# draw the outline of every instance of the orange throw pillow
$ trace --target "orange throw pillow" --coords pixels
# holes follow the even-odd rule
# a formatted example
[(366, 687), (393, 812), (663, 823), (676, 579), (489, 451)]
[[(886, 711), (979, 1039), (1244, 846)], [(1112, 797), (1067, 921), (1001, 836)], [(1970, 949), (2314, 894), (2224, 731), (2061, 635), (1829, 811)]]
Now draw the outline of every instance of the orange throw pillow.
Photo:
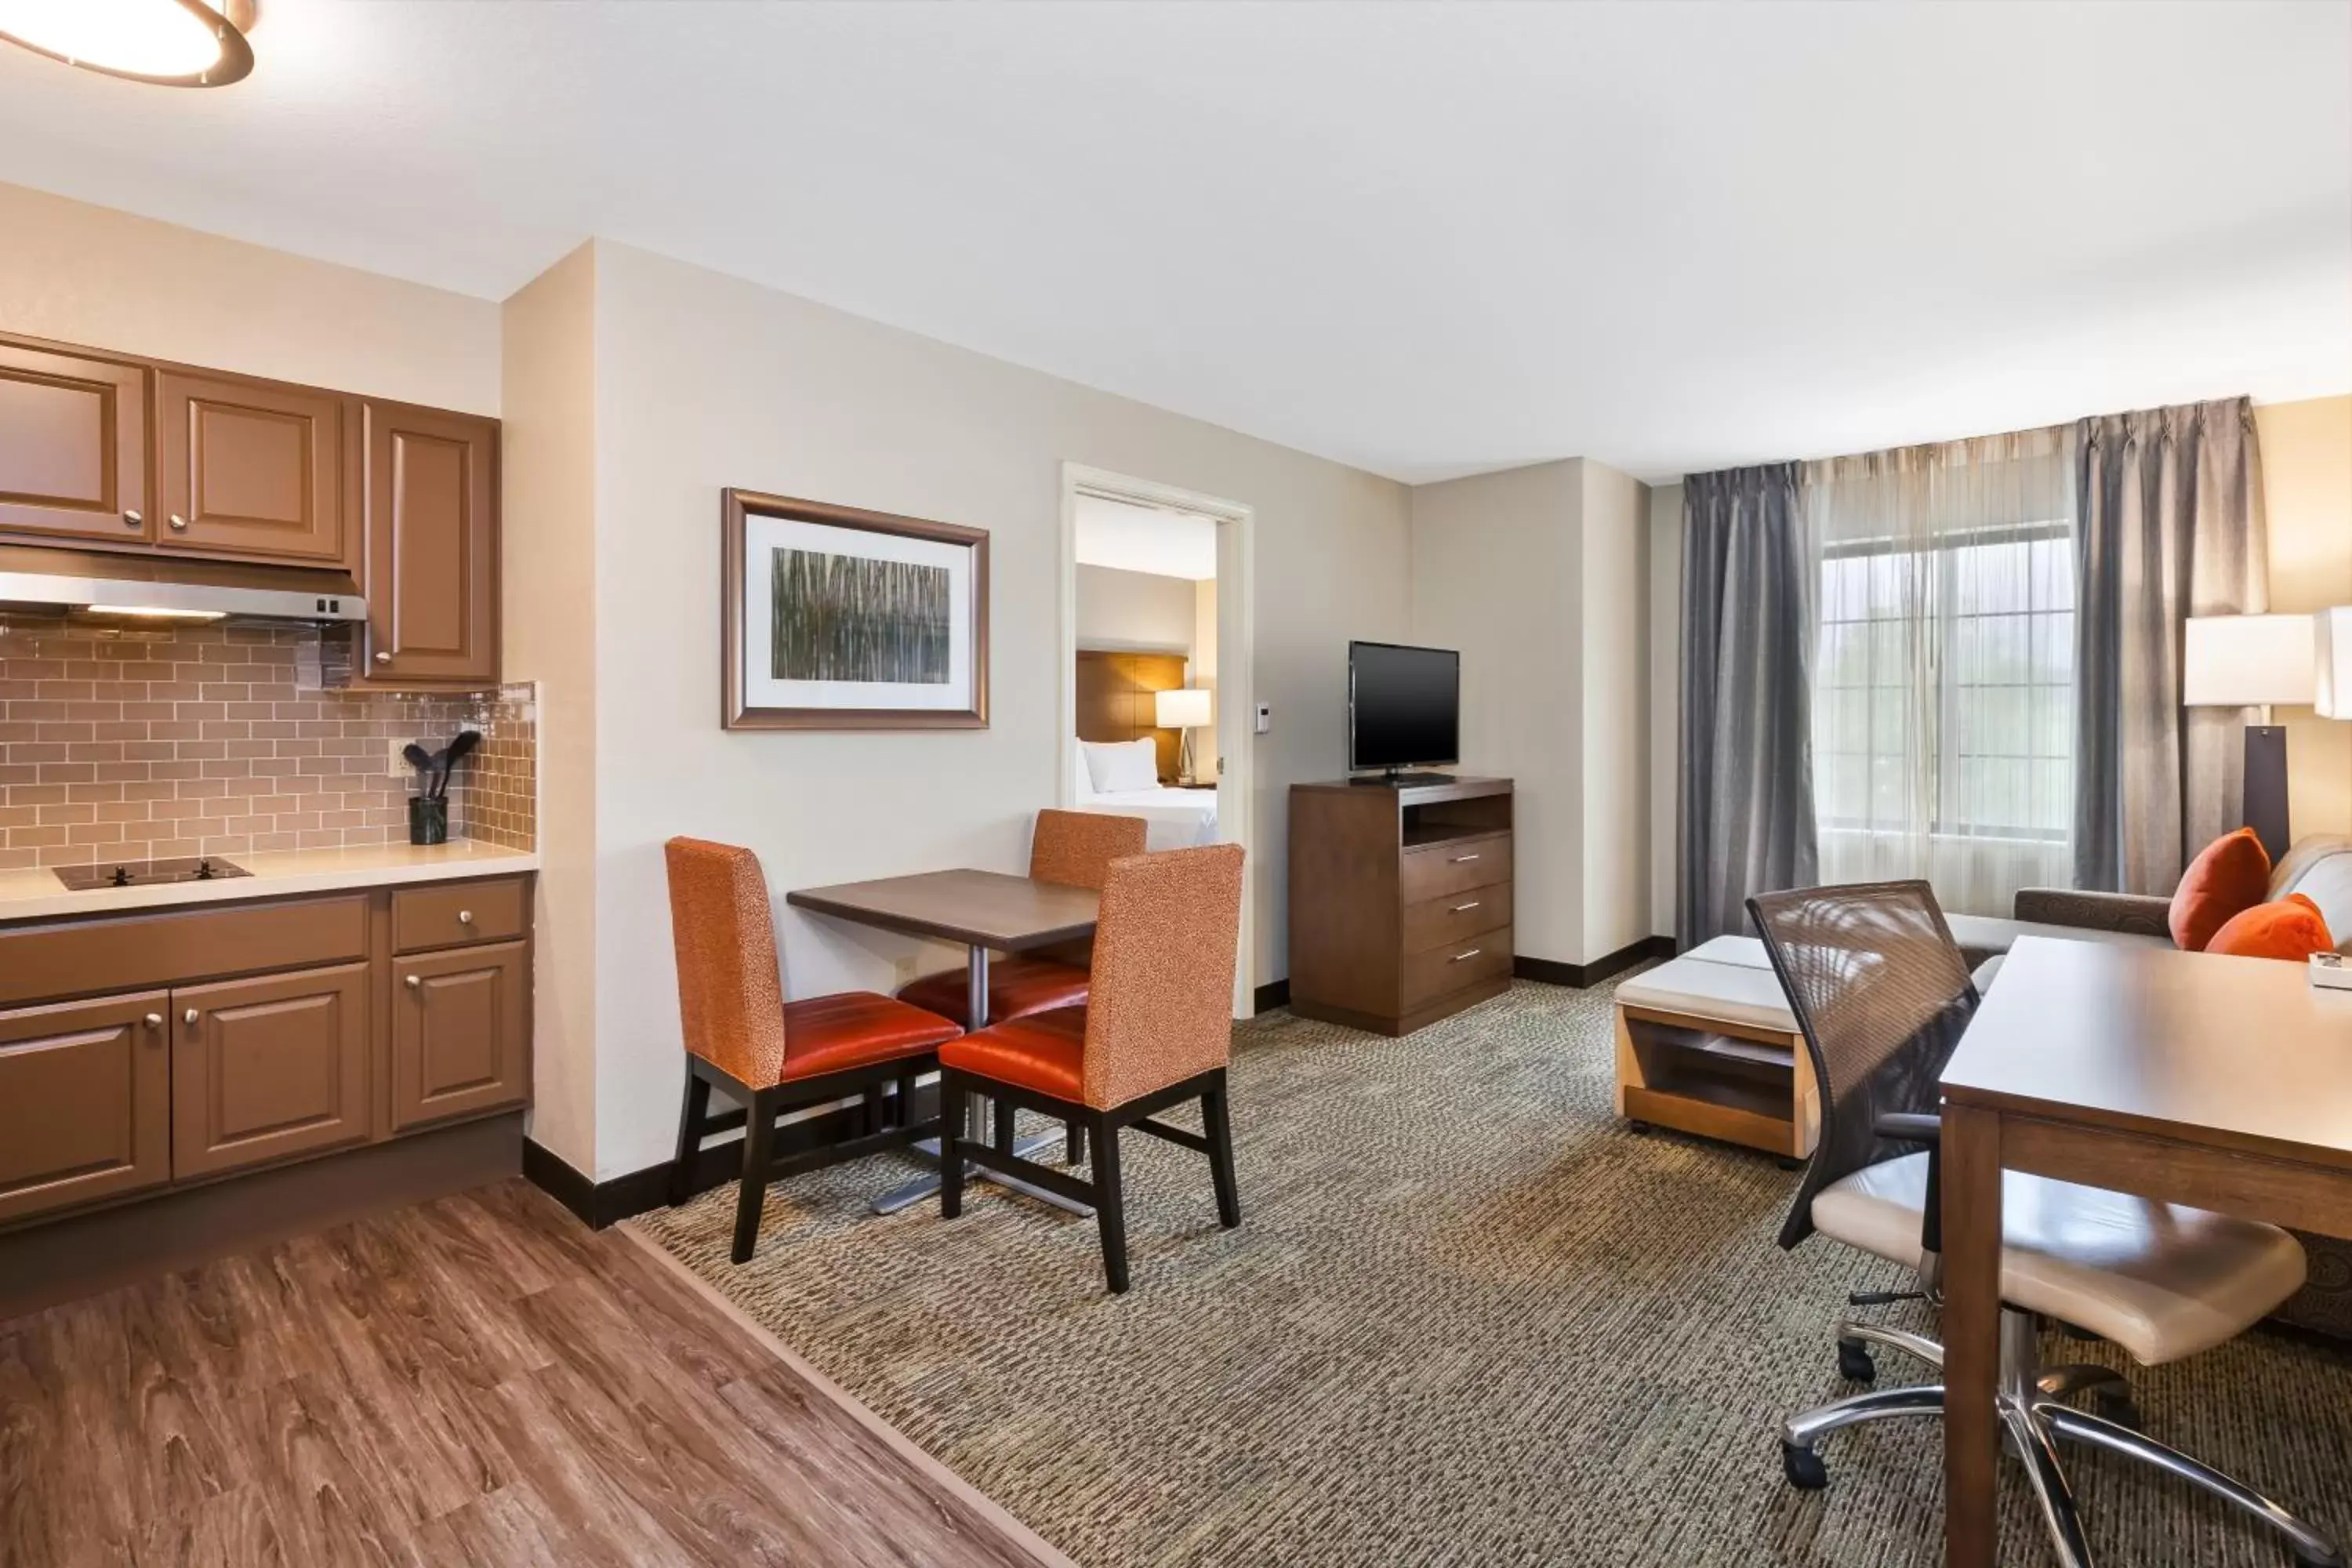
[(2334, 940), (2320, 910), (2310, 898), (2297, 892), (2280, 901), (2259, 904), (2232, 917), (2214, 934), (2204, 950), (2209, 952), (2304, 962), (2311, 953), (2333, 950)]
[(2210, 844), (2189, 866), (2170, 900), (2168, 926), (2177, 947), (2183, 951), (2203, 951), (2218, 931), (2233, 917), (2264, 901), (2271, 870), (2269, 858), (2252, 829), (2242, 827)]

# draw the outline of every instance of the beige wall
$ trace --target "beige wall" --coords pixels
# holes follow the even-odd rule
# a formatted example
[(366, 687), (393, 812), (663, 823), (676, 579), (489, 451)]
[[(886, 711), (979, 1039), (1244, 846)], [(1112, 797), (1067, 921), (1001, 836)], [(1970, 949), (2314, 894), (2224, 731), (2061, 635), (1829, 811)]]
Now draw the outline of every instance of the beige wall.
[[(1258, 984), (1285, 974), (1285, 810), (1290, 783), (1337, 774), (1344, 763), (1344, 647), (1349, 637), (1401, 638), (1407, 621), (1405, 490), (1394, 483), (641, 251), (599, 242), (595, 250), (596, 595), (595, 771), (569, 787), (595, 789), (593, 891), (548, 877), (550, 899), (594, 898), (597, 1177), (609, 1177), (666, 1159), (674, 1132), (680, 1046), (659, 845), (687, 831), (754, 847), (775, 889), (957, 865), (1017, 869), (1033, 811), (1055, 798), (1060, 468), (1066, 459), (1227, 498), (1255, 508), (1255, 696), (1275, 707), (1274, 732), (1256, 739), (1252, 822)], [(718, 724), (719, 491), (730, 484), (987, 527), (992, 532), (992, 723), (985, 731), (940, 733), (725, 733)], [(917, 952), (904, 941), (801, 916), (778, 904), (778, 927), (793, 994), (891, 985)], [(568, 773), (551, 766), (548, 790), (561, 794)]]
[(594, 900), (573, 890), (593, 888), (596, 791), (584, 785), (596, 768), (595, 255), (584, 245), (505, 302), (503, 309), (503, 660), (508, 678), (539, 682), (541, 776), (562, 778), (564, 787), (543, 789), (538, 836), (542, 866), (535, 919), (535, 1090), (531, 1137), (581, 1171), (593, 1170), (595, 1119)]
[(1195, 641), (1198, 607), (1195, 582), (1185, 578), (1082, 564), (1076, 568), (1076, 605), (1078, 646), (1083, 648), (1133, 648), (1182, 652), (1190, 658)]
[[(2352, 395), (2257, 407), (2255, 413), (2263, 468), (2268, 531), (2270, 607), (2275, 613), (2305, 612), (2352, 604)], [(2288, 730), (2290, 822), (2292, 832), (2352, 834), (2352, 721), (2322, 720), (2306, 708), (2281, 710), (2277, 716)]]
[(0, 184), (0, 330), (467, 412), (497, 415), (500, 404), (499, 307), (494, 303), (239, 242), (12, 185)]
[(1649, 613), (1647, 489), (1629, 476), (1590, 458), (1580, 460), (1580, 674), (1582, 805), (1581, 961), (1594, 962), (1644, 940), (1650, 934), (1650, 756)]

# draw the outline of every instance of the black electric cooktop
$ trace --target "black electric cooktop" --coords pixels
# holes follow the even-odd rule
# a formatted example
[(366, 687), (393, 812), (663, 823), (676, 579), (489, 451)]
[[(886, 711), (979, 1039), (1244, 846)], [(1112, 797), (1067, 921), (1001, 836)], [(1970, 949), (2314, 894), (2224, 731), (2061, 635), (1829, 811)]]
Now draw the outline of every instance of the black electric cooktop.
[(60, 881), (70, 890), (85, 890), (112, 887), (138, 887), (250, 876), (249, 871), (218, 856), (141, 861), (110, 862), (53, 868)]

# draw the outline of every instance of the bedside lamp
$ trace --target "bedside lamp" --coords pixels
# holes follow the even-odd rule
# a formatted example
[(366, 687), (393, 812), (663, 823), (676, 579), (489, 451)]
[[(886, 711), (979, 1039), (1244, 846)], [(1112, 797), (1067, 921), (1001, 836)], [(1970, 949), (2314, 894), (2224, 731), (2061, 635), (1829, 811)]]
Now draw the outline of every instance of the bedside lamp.
[(1191, 783), (1194, 780), (1195, 765), (1192, 731), (1213, 726), (1212, 694), (1207, 689), (1179, 689), (1155, 692), (1155, 726), (1161, 728), (1173, 728), (1181, 731), (1179, 782)]
[(2245, 825), (2253, 828), (2275, 865), (2289, 846), (2285, 729), (2270, 722), (2273, 704), (2312, 704), (2316, 691), (2315, 617), (2305, 614), (2190, 617), (2187, 619), (2182, 699), (2183, 706), (2259, 707), (2263, 722), (2245, 726), (2242, 796)]

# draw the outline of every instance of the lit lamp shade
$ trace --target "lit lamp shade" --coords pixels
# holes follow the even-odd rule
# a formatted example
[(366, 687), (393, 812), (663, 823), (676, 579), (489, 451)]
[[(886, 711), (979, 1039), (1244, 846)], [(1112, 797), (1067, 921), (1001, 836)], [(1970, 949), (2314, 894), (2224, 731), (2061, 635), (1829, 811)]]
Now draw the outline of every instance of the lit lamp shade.
[(2313, 619), (2315, 626), (2315, 705), (2320, 716), (2352, 721), (2352, 606), (2338, 606), (2319, 612)]
[(2307, 614), (2191, 617), (2187, 620), (2182, 701), (2187, 706), (2238, 707), (2313, 703), (2315, 690), (2315, 617)]
[(1209, 728), (1213, 723), (1211, 692), (1205, 689), (1181, 689), (1159, 691), (1155, 695), (1155, 724), (1160, 728), (1187, 729)]

